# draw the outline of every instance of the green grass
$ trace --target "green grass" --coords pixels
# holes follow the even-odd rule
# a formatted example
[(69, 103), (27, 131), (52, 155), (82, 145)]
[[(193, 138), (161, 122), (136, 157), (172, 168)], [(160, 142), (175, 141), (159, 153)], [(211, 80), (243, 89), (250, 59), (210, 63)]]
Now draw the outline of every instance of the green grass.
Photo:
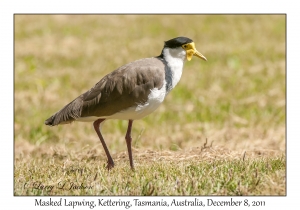
[[(24, 189), (24, 183), (36, 180), (48, 185), (56, 184), (61, 180), (79, 182), (98, 187), (90, 191), (52, 191), (53, 195), (71, 194), (144, 195), (150, 192), (154, 195), (285, 195), (285, 134), (286, 106), (285, 102), (286, 90), (285, 32), (286, 26), (285, 15), (77, 15), (15, 15), (15, 76), (14, 90), (15, 108), (14, 112), (15, 158), (15, 195), (48, 194), (43, 191)], [(207, 63), (196, 58), (186, 63), (181, 80), (159, 108), (152, 114), (139, 121), (134, 121), (132, 133), (136, 171), (130, 172), (124, 137), (127, 127), (127, 121), (111, 120), (106, 122), (102, 130), (111, 153), (115, 159), (116, 166), (110, 173), (105, 170), (105, 154), (91, 123), (77, 123), (49, 128), (43, 124), (46, 119), (76, 97), (90, 88), (105, 75), (120, 66), (137, 59), (159, 55), (163, 46), (163, 42), (177, 36), (187, 36), (194, 40), (197, 50), (207, 58)], [(84, 170), (83, 175), (63, 173), (64, 167), (76, 167)], [(246, 150), (246, 160), (240, 160)], [(98, 174), (95, 180), (88, 174)], [(208, 138), (209, 149), (205, 144)]]

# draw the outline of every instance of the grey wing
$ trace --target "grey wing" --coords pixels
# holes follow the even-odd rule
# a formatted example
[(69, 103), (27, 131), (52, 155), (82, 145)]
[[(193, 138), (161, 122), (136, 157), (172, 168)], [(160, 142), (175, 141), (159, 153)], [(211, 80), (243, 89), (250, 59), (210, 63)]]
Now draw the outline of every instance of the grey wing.
[(136, 61), (121, 67), (102, 78), (95, 86), (71, 102), (44, 122), (48, 125), (53, 125), (69, 123), (80, 117), (97, 116), (109, 116), (115, 113), (133, 106), (144, 103), (146, 102), (150, 93), (151, 89), (156, 88), (160, 89), (163, 85), (164, 77), (165, 79), (164, 65), (161, 61), (155, 58), (149, 58)]
[(120, 111), (146, 102), (151, 90), (156, 87), (160, 89), (163, 86), (164, 76), (165, 75), (163, 65), (161, 61), (152, 59), (145, 59), (134, 62), (118, 69), (105, 77), (92, 89), (83, 96), (84, 104), (83, 102), (82, 117), (93, 116), (109, 116)]

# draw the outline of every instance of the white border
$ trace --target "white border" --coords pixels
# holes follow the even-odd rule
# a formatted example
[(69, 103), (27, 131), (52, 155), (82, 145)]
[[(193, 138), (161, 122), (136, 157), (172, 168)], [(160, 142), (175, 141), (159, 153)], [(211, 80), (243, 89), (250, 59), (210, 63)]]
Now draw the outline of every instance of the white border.
[[(0, 19), (1, 30), (0, 49), (1, 68), (0, 72), (1, 84), (1, 103), (2, 115), (0, 123), (1, 131), (1, 181), (0, 190), (1, 204), (5, 206), (3, 209), (12, 209), (28, 207), (34, 207), (34, 197), (14, 197), (13, 194), (13, 98), (13, 31), (13, 14), (18, 13), (127, 13), (203, 13), (207, 14), (212, 13), (277, 13), (287, 13), (287, 124), (287, 139), (288, 159), (287, 172), (288, 176), (287, 181), (287, 197), (248, 197), (249, 200), (253, 199), (259, 200), (259, 198), (266, 201), (268, 205), (264, 209), (272, 209), (286, 206), (299, 207), (297, 193), (300, 187), (298, 182), (299, 172), (299, 129), (298, 119), (300, 119), (299, 112), (300, 105), (299, 82), (299, 50), (300, 46), (299, 41), (300, 37), (299, 28), (300, 17), (297, 5), (286, 1), (259, 1), (255, 0), (246, 2), (237, 1), (198, 1), (194, 0), (186, 1), (162, 1), (152, 0), (147, 2), (141, 1), (104, 1), (68, 1), (35, 1), (31, 0), (27, 1), (12, 1), (2, 0), (0, 3), (1, 18)], [(79, 197), (72, 197), (72, 200), (83, 200)], [(213, 197), (214, 199), (224, 200), (224, 197)], [(98, 198), (86, 197), (86, 199), (96, 200)], [(201, 200), (205, 200), (209, 197), (200, 197)], [(124, 199), (134, 199), (129, 197), (124, 197)], [(161, 198), (157, 197), (155, 199), (159, 200)], [(137, 207), (129, 209), (139, 209)]]

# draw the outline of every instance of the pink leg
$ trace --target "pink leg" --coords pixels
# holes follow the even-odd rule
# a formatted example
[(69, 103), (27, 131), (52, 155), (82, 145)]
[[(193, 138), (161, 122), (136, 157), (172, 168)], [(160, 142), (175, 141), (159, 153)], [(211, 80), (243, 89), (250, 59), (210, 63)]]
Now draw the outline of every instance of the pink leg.
[(109, 170), (114, 167), (114, 163), (112, 158), (107, 147), (103, 137), (100, 131), (99, 127), (102, 122), (106, 120), (104, 119), (99, 119), (97, 120), (93, 123), (95, 131), (96, 131), (105, 151), (108, 161), (106, 162), (108, 163), (107, 168)]
[(132, 155), (131, 142), (132, 142), (131, 133), (132, 126), (133, 120), (129, 120), (128, 125), (128, 127), (127, 132), (125, 137), (128, 150), (129, 159), (130, 163), (131, 169), (134, 169), (134, 167)]

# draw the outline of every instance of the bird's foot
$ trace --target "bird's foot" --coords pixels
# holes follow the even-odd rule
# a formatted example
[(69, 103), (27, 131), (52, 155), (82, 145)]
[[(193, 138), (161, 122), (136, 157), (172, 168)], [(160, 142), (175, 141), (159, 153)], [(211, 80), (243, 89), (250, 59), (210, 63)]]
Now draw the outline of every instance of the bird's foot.
[(109, 171), (110, 170), (114, 167), (114, 163), (113, 162), (109, 162), (108, 160), (107, 164), (108, 163), (106, 167)]

